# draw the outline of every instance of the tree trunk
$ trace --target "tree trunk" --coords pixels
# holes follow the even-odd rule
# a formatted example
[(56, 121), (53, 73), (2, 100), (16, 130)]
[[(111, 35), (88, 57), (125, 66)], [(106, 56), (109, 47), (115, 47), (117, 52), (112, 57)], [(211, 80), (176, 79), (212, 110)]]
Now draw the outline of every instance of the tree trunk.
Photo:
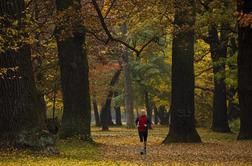
[[(18, 50), (13, 50), (9, 47), (14, 47), (10, 43), (6, 43), (7, 50), (0, 54), (0, 68), (6, 70), (6, 72), (0, 74), (0, 138), (1, 140), (0, 147), (6, 146), (10, 146), (32, 148), (42, 148), (54, 144), (54, 140), (47, 134), (42, 131), (40, 121), (39, 103), (38, 96), (33, 75), (31, 57), (31, 51), (30, 46), (24, 43), (17, 43)], [(0, 17), (5, 18), (0, 21), (1, 25), (7, 28), (14, 28), (10, 26), (14, 23), (10, 21), (10, 18), (18, 21), (18, 33), (26, 27), (25, 23), (22, 20), (24, 19), (25, 3), (23, 0), (14, 0), (10, 1), (0, 1)], [(27, 37), (29, 34), (18, 34), (23, 37)], [(0, 28), (0, 36), (4, 32)], [(11, 40), (17, 40), (12, 38)]]
[[(78, 135), (87, 141), (91, 140), (90, 126), (91, 120), (91, 105), (90, 101), (88, 72), (89, 70), (88, 65), (88, 61), (86, 51), (84, 48), (85, 40), (85, 32), (84, 28), (77, 19), (82, 19), (77, 16), (73, 19), (72, 17), (68, 18), (71, 22), (67, 23), (72, 25), (72, 28), (61, 26), (56, 27), (56, 36), (58, 48), (58, 56), (60, 65), (61, 77), (61, 81), (63, 97), (63, 102), (64, 108), (62, 120), (62, 124), (59, 135), (62, 138), (72, 137)], [(72, 7), (73, 13), (79, 13), (80, 4), (79, 1), (73, 2), (75, 0), (56, 0), (57, 11), (61, 12), (70, 7)], [(62, 35), (64, 32), (65, 36)]]
[(127, 50), (124, 55), (124, 63), (123, 61), (124, 69), (124, 80), (125, 100), (125, 106), (126, 118), (126, 122), (127, 128), (135, 128), (134, 119), (134, 115), (133, 108), (134, 110), (133, 99), (132, 84), (131, 79), (129, 63), (129, 53)]
[[(231, 86), (228, 90), (227, 94), (228, 102), (228, 119), (230, 120), (234, 120), (240, 118), (240, 113), (239, 104), (237, 103), (235, 103), (235, 97), (238, 90), (235, 86)], [(237, 43), (236, 45), (236, 40), (234, 37), (230, 39), (231, 50), (230, 53), (230, 57), (233, 57), (236, 53), (238, 50)], [(237, 64), (233, 64), (229, 63), (228, 65), (230, 70), (236, 70), (237, 68)]]
[(228, 119), (230, 120), (234, 120), (240, 118), (240, 115), (239, 104), (235, 103), (234, 98), (237, 90), (233, 89), (235, 88), (230, 88), (228, 91)]
[(158, 110), (155, 104), (154, 107), (154, 123), (156, 124), (160, 123), (159, 122)]
[(147, 113), (147, 116), (150, 122), (148, 125), (148, 128), (151, 129), (152, 127), (152, 105), (149, 98), (149, 94), (146, 90), (144, 96), (145, 101), (145, 105)]
[[(215, 25), (210, 25), (209, 28), (209, 33), (210, 45), (211, 55), (213, 63), (214, 83), (214, 89), (213, 108), (213, 112), (212, 125), (211, 129), (214, 131), (219, 132), (230, 132), (230, 129), (228, 124), (227, 107), (227, 95), (225, 79), (225, 61), (227, 56), (227, 52), (228, 34), (227, 30), (221, 30), (221, 36), (219, 40), (218, 33), (218, 32)], [(226, 24), (222, 25), (222, 29), (226, 28)], [(221, 75), (221, 77), (218, 76)]]
[[(162, 143), (185, 142), (201, 142), (200, 136), (198, 134), (195, 128), (194, 109), (195, 111), (194, 100), (194, 63), (193, 65), (194, 57), (194, 36), (195, 14), (195, 0), (187, 0), (186, 2), (183, 0), (178, 0), (174, 2), (175, 8), (175, 18), (174, 23), (176, 28), (177, 26), (179, 31), (175, 34), (173, 38), (172, 51), (173, 54), (172, 59), (172, 99), (171, 120), (169, 132), (166, 138)], [(181, 4), (184, 4), (182, 9)], [(183, 28), (185, 25), (187, 28)]]
[(93, 101), (93, 105), (95, 120), (96, 126), (101, 126), (100, 116), (99, 115), (97, 103), (96, 98), (94, 97)]
[[(115, 109), (115, 113), (116, 117), (115, 115), (116, 119), (116, 125), (118, 126), (122, 126), (121, 115), (121, 110), (120, 106), (115, 106), (114, 111)], [(117, 97), (118, 96), (118, 92), (114, 92), (114, 97)]]
[[(103, 106), (101, 110), (101, 118), (102, 130), (105, 131), (109, 129), (108, 126), (114, 123), (112, 122), (111, 107), (111, 103), (114, 92), (114, 90), (113, 89), (110, 89), (108, 95), (104, 105)], [(109, 85), (110, 85), (110, 88), (113, 88), (115, 85), (119, 80), (120, 75), (121, 73), (121, 69), (119, 69), (119, 70), (115, 72)]]
[[(242, 26), (239, 22), (239, 28), (238, 39), (239, 43), (238, 62), (238, 89), (239, 101), (240, 105), (241, 117), (240, 130), (238, 138), (240, 140), (251, 140), (252, 138), (252, 62), (252, 46), (251, 48), (252, 42), (252, 29), (250, 25), (246, 26)], [(245, 14), (247, 14), (252, 12), (252, 1), (248, 0), (239, 0), (240, 3), (238, 7), (238, 11), (241, 12), (241, 11)]]
[(158, 109), (158, 115), (160, 120), (160, 124), (163, 125), (167, 125), (168, 123), (168, 113), (166, 111), (165, 106), (160, 106)]
[(39, 117), (39, 121), (40, 125), (43, 129), (47, 129), (46, 125), (47, 115), (47, 108), (46, 103), (44, 97), (44, 95), (39, 92), (37, 92), (38, 102)]

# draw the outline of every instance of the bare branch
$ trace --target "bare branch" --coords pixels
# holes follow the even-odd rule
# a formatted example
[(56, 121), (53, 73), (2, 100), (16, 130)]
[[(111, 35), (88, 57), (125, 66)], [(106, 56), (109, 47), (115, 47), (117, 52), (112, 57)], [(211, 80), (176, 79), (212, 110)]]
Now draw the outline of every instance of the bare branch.
[(204, 59), (210, 52), (211, 51), (209, 51), (205, 52), (202, 56), (201, 54), (200, 58), (195, 59), (194, 62), (197, 63)]
[(195, 89), (199, 89), (205, 91), (212, 92), (213, 94), (214, 90), (213, 89), (199, 86), (195, 85)]
[(113, 0), (111, 3), (111, 4), (104, 17), (104, 19), (106, 19), (114, 5), (116, 1), (117, 0)]
[(204, 73), (208, 71), (213, 69), (213, 67), (210, 67), (208, 68), (204, 70), (203, 70), (197, 74), (196, 73), (195, 77), (199, 77), (200, 76)]

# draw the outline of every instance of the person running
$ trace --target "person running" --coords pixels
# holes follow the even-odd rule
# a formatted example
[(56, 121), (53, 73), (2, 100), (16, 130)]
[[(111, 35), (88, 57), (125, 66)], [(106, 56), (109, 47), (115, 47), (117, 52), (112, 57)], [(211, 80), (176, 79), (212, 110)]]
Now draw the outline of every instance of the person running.
[(140, 142), (144, 142), (144, 150), (140, 152), (142, 153), (140, 154), (146, 154), (147, 136), (148, 138), (148, 125), (150, 122), (147, 117), (146, 115), (146, 111), (143, 109), (142, 109), (140, 114), (139, 117), (138, 116), (135, 122), (138, 129), (139, 139), (140, 137)]

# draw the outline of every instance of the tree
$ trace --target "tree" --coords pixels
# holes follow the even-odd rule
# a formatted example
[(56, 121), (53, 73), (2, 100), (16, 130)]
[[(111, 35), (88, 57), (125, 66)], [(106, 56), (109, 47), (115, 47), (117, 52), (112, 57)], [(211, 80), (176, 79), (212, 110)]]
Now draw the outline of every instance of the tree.
[[(40, 122), (41, 110), (40, 102), (38, 96), (32, 69), (31, 54), (31, 49), (30, 44), (25, 42), (29, 37), (28, 31), (27, 31), (29, 20), (26, 20), (25, 3), (23, 0), (14, 0), (12, 1), (0, 1), (0, 18), (1, 16), (0, 25), (1, 23), (0, 35), (4, 42), (5, 50), (0, 51), (0, 134), (1, 142), (0, 146), (14, 146), (19, 147), (42, 148), (54, 144), (54, 139), (49, 135), (42, 131), (42, 127)], [(7, 30), (12, 30), (13, 33), (8, 33)]]
[(163, 125), (167, 125), (168, 123), (168, 119), (169, 121), (168, 116), (168, 112), (167, 114), (165, 106), (161, 105), (158, 109), (158, 113), (160, 120), (160, 124)]
[(89, 90), (89, 76), (88, 72), (89, 70), (87, 56), (85, 48), (84, 50), (85, 40), (85, 29), (81, 23), (81, 19), (80, 12), (81, 5), (79, 0), (56, 0), (57, 11), (59, 16), (64, 15), (59, 20), (56, 30), (56, 37), (58, 48), (58, 55), (60, 67), (61, 75), (61, 82), (63, 97), (64, 111), (63, 109), (62, 125), (59, 133), (61, 138), (71, 137), (77, 135), (81, 136), (85, 140), (91, 140), (90, 126), (91, 116), (91, 110)]
[(127, 128), (133, 128), (135, 127), (134, 120), (134, 110), (133, 97), (132, 84), (130, 72), (129, 55), (128, 56), (129, 52), (127, 51), (125, 51), (123, 58), (124, 59), (123, 62), (124, 80), (124, 93), (125, 104), (126, 118), (126, 122)]
[(158, 124), (159, 122), (158, 109), (155, 104), (153, 110), (154, 108), (154, 124)]
[[(229, 59), (231, 59), (229, 63), (228, 61), (229, 73), (231, 74), (228, 74), (234, 77), (232, 78), (231, 76), (231, 81), (229, 82), (232, 82), (229, 86), (227, 94), (228, 102), (228, 116), (229, 120), (234, 120), (240, 118), (240, 112), (238, 100), (236, 96), (237, 94), (238, 89), (237, 86), (237, 51), (238, 53), (237, 39), (233, 37), (230, 40), (230, 46), (231, 48), (230, 52)], [(233, 81), (234, 80), (236, 81)]]
[[(227, 69), (226, 65), (228, 56), (228, 45), (229, 39), (232, 33), (231, 34), (233, 20), (230, 19), (230, 15), (233, 11), (232, 5), (230, 0), (218, 1), (219, 0), (214, 1), (210, 1), (199, 1), (203, 8), (201, 12), (198, 12), (202, 15), (201, 21), (197, 22), (204, 22), (205, 26), (207, 27), (208, 35), (202, 38), (210, 47), (211, 60), (212, 64), (210, 69), (214, 70), (213, 71), (213, 78), (214, 82), (213, 93), (213, 104), (212, 123), (211, 130), (218, 132), (230, 132), (228, 121), (227, 100), (227, 85), (226, 80), (228, 79), (227, 72), (226, 74)], [(204, 35), (204, 32), (200, 32), (202, 33), (198, 35)], [(200, 28), (203, 26), (199, 26)], [(218, 17), (218, 19), (215, 18)]]
[[(220, 31), (218, 31), (218, 24), (213, 21), (210, 24), (208, 28), (208, 32), (209, 34), (208, 39), (210, 47), (211, 56), (213, 64), (214, 82), (214, 89), (213, 108), (213, 112), (212, 125), (211, 129), (214, 131), (219, 132), (230, 132), (230, 129), (228, 124), (227, 107), (227, 89), (225, 80), (226, 76), (226, 65), (227, 51), (229, 35), (229, 31), (228, 30), (230, 25), (227, 21), (227, 20), (223, 20), (220, 26)], [(229, 7), (228, 3), (230, 3), (226, 0), (225, 0), (223, 6), (225, 9)], [(218, 33), (220, 33), (220, 38), (218, 34)]]
[(150, 122), (148, 125), (148, 128), (151, 129), (152, 127), (152, 114), (153, 112), (152, 103), (151, 103), (148, 91), (145, 90), (144, 98), (145, 102), (145, 106), (147, 114), (147, 116)]
[(239, 0), (238, 3), (238, 8), (239, 16), (238, 14), (239, 27), (238, 40), (239, 44), (238, 59), (238, 90), (239, 100), (241, 115), (240, 119), (241, 121), (240, 126), (240, 130), (238, 138), (240, 140), (252, 139), (252, 62), (252, 47), (251, 49), (252, 41), (252, 30), (251, 26), (252, 24), (251, 20), (252, 16), (252, 1), (248, 0)]
[[(177, 30), (173, 36), (172, 53), (172, 94), (171, 113), (170, 115), (171, 121), (168, 135), (167, 136), (163, 143), (182, 142), (201, 142), (200, 136), (198, 134), (195, 128), (194, 111), (194, 68), (193, 64), (194, 58), (194, 35), (195, 13), (195, 0), (178, 0), (174, 2), (175, 12), (174, 26)], [(183, 5), (181, 8), (181, 3)]]
[[(121, 110), (120, 106), (116, 105), (115, 104), (114, 111), (115, 109), (116, 125), (118, 126), (122, 126), (121, 115)], [(114, 98), (118, 97), (119, 95), (119, 94), (116, 90), (114, 93)]]
[[(213, 112), (212, 125), (211, 129), (214, 131), (219, 132), (230, 132), (230, 129), (228, 124), (227, 107), (227, 93), (225, 79), (225, 60), (227, 56), (227, 47), (228, 39), (227, 34), (228, 36), (227, 29), (225, 24), (220, 28), (222, 29), (220, 33), (221, 35), (219, 39), (218, 34), (217, 28), (213, 25), (209, 25), (209, 36), (211, 55), (213, 63), (214, 83), (214, 89), (213, 108)], [(221, 75), (221, 77), (217, 76)]]
[(93, 100), (93, 106), (94, 114), (95, 118), (96, 126), (100, 126), (101, 125), (100, 116), (98, 111), (98, 107), (96, 98), (94, 95), (92, 102)]
[(116, 71), (113, 76), (110, 83), (110, 88), (111, 88), (108, 93), (105, 103), (102, 108), (101, 111), (101, 118), (102, 130), (104, 131), (108, 130), (108, 126), (112, 123), (111, 110), (111, 103), (114, 92), (114, 90), (112, 89), (119, 80), (119, 77), (121, 73), (121, 69), (120, 69)]

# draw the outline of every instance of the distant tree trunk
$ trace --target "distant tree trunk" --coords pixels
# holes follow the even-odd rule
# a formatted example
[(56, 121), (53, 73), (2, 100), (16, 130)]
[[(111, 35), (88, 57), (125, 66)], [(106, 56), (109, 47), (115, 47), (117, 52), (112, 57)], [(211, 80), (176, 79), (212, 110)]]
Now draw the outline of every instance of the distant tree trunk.
[[(121, 110), (120, 106), (116, 106), (114, 107), (116, 118), (116, 125), (118, 126), (122, 126), (121, 115)], [(117, 97), (118, 96), (118, 92), (114, 92), (114, 97)]]
[[(6, 43), (7, 50), (0, 54), (0, 69), (6, 69), (6, 72), (0, 74), (0, 138), (1, 140), (0, 147), (7, 146), (12, 146), (34, 148), (42, 148), (49, 145), (53, 145), (54, 143), (53, 139), (47, 134), (43, 133), (40, 121), (40, 110), (38, 96), (33, 75), (31, 57), (31, 51), (30, 46), (24, 43), (17, 45), (18, 50), (13, 50), (9, 47), (15, 46), (8, 43)], [(18, 20), (18, 33), (26, 27), (25, 23), (22, 21), (25, 16), (25, 2), (22, 0), (13, 0), (11, 1), (0, 1), (0, 17), (4, 17), (0, 21), (1, 26), (8, 28), (13, 28), (10, 19)], [(19, 34), (19, 37), (27, 37), (28, 34)], [(0, 32), (0, 36), (4, 33), (1, 27)], [(17, 40), (13, 38), (10, 40)]]
[(194, 57), (194, 36), (195, 14), (195, 0), (178, 0), (174, 2), (175, 8), (175, 18), (174, 23), (177, 28), (178, 32), (177, 31), (173, 38), (172, 51), (173, 55), (172, 56), (172, 102), (171, 115), (171, 120), (169, 132), (166, 138), (162, 143), (183, 142), (201, 142), (200, 136), (198, 134), (195, 128), (194, 109), (195, 111), (194, 100), (194, 63), (193, 65)]
[[(227, 30), (221, 30), (221, 36), (219, 40), (218, 33), (218, 32), (215, 25), (210, 25), (209, 28), (209, 35), (210, 45), (211, 55), (213, 63), (214, 83), (214, 89), (213, 108), (213, 112), (212, 125), (211, 129), (214, 131), (219, 132), (230, 132), (230, 129), (228, 124), (227, 107), (227, 95), (225, 79), (225, 61), (227, 56), (227, 52), (228, 34)], [(223, 29), (227, 26), (226, 25), (222, 25)], [(221, 75), (221, 77), (218, 76)]]
[(155, 104), (153, 110), (154, 108), (154, 123), (156, 124), (160, 123), (159, 122), (158, 110)]
[(160, 106), (158, 109), (158, 115), (160, 120), (160, 124), (163, 125), (167, 125), (168, 123), (168, 113), (166, 111), (165, 106)]
[[(62, 125), (59, 134), (61, 138), (73, 137), (77, 135), (81, 136), (84, 140), (89, 141), (91, 140), (90, 126), (91, 120), (91, 107), (89, 89), (89, 78), (88, 71), (89, 73), (88, 61), (86, 51), (84, 48), (85, 40), (85, 31), (84, 27), (80, 23), (80, 17), (76, 16), (66, 19), (72, 21), (66, 23), (71, 24), (72, 28), (61, 26), (56, 27), (56, 36), (58, 48), (58, 54), (60, 66), (61, 76), (61, 81), (63, 97), (64, 111), (63, 110)], [(80, 2), (76, 0), (56, 0), (57, 11), (61, 12), (72, 7), (73, 13), (68, 13), (71, 14), (80, 13)]]
[[(238, 138), (240, 140), (251, 140), (252, 138), (252, 62), (252, 31), (251, 24), (250, 24), (246, 26), (239, 24), (238, 39), (239, 43), (238, 62), (238, 91), (240, 107), (241, 115), (241, 123), (240, 130)], [(250, 13), (250, 17), (251, 17), (252, 7), (252, 1), (250, 0), (240, 0), (239, 3), (238, 7), (238, 11), (243, 13), (246, 14)]]
[(230, 120), (234, 120), (240, 118), (240, 115), (239, 104), (235, 103), (234, 98), (237, 91), (237, 89), (236, 89), (232, 87), (232, 88), (229, 89), (227, 95), (228, 93), (228, 119)]
[[(105, 131), (109, 129), (108, 126), (114, 123), (112, 121), (111, 109), (111, 105), (112, 99), (114, 92), (114, 90), (113, 89), (110, 89), (108, 94), (105, 103), (102, 107), (101, 112), (101, 118), (102, 130)], [(110, 88), (113, 88), (115, 85), (119, 80), (119, 79), (121, 73), (121, 69), (120, 69), (115, 72), (109, 85), (110, 85)]]
[[(228, 116), (229, 120), (232, 120), (240, 118), (240, 114), (239, 105), (238, 103), (235, 103), (235, 96), (238, 90), (236, 87), (232, 86), (228, 89), (227, 95), (228, 99)], [(231, 38), (230, 41), (231, 49), (230, 53), (230, 57), (233, 57), (236, 53), (238, 50), (237, 43), (236, 45), (236, 40), (235, 38)], [(229, 63), (228, 66), (230, 69), (231, 70), (236, 70), (237, 68), (237, 64)]]
[(124, 63), (123, 61), (124, 69), (124, 80), (125, 100), (125, 106), (126, 118), (126, 122), (127, 128), (135, 128), (134, 119), (134, 115), (133, 108), (134, 110), (133, 99), (132, 84), (131, 79), (129, 63), (129, 53), (127, 50), (124, 55)]
[(149, 93), (146, 91), (145, 90), (144, 97), (145, 101), (145, 105), (147, 113), (147, 116), (150, 122), (148, 127), (151, 129), (152, 127), (152, 106), (151, 102), (149, 98)]
[(37, 92), (38, 102), (39, 118), (40, 126), (44, 129), (48, 128), (46, 126), (47, 112), (47, 108), (46, 103), (44, 97), (44, 95), (39, 92)]
[(94, 97), (93, 101), (93, 105), (95, 120), (96, 126), (101, 126), (100, 116), (99, 115), (98, 109), (97, 102), (96, 98)]

